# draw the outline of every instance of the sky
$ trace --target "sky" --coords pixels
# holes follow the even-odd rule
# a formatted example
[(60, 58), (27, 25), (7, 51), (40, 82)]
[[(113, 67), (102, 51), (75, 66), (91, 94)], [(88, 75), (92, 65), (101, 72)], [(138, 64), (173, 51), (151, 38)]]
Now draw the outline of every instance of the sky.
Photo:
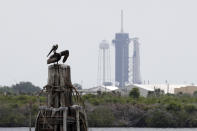
[(71, 67), (72, 82), (82, 84), (84, 88), (89, 88), (96, 85), (97, 79), (98, 51), (99, 43), (104, 39), (108, 41), (110, 45), (112, 66), (112, 79), (114, 79), (114, 47), (111, 41), (115, 38), (115, 33), (120, 32), (120, 11), (124, 9), (124, 32), (129, 33), (131, 38), (135, 37), (139, 37), (140, 47), (141, 76), (143, 81), (150, 81), (150, 83), (165, 83), (166, 79), (170, 83), (176, 84), (191, 83), (197, 83), (197, 36), (197, 1), (195, 0), (0, 0), (0, 58), (1, 62), (0, 71), (0, 85), (10, 85), (15, 84), (21, 81), (29, 81), (38, 86), (43, 87), (47, 82), (48, 65), (46, 63), (47, 55), (53, 44), (59, 43), (58, 52), (67, 49), (71, 52), (67, 62)]

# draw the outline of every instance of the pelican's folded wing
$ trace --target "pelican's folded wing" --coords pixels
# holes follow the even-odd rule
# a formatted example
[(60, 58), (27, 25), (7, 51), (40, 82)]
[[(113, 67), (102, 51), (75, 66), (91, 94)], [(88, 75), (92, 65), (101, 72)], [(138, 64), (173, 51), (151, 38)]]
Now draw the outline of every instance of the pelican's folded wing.
[(62, 56), (64, 56), (63, 61), (63, 63), (65, 63), (69, 55), (69, 51), (67, 50), (63, 51), (59, 54)]

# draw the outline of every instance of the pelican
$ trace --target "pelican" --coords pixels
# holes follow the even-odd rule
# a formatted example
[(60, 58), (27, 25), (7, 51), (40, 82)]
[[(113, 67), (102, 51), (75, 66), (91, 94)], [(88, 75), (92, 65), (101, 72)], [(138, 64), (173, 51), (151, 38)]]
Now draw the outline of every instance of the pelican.
[(54, 52), (54, 54), (50, 56), (48, 60), (47, 59), (47, 64), (49, 64), (57, 62), (58, 65), (58, 61), (61, 60), (61, 57), (64, 56), (63, 61), (61, 62), (65, 63), (69, 55), (69, 50), (66, 50), (59, 53), (56, 53), (56, 51), (58, 47), (58, 45), (54, 45), (51, 50), (47, 56), (49, 56), (52, 51)]

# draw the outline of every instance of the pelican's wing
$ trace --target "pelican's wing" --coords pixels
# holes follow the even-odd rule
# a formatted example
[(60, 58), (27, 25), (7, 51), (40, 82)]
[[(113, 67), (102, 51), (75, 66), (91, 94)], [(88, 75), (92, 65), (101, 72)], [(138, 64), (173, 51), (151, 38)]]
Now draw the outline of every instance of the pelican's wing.
[(65, 63), (69, 55), (69, 51), (67, 50), (63, 51), (59, 54), (62, 56), (64, 56), (63, 61), (63, 63)]

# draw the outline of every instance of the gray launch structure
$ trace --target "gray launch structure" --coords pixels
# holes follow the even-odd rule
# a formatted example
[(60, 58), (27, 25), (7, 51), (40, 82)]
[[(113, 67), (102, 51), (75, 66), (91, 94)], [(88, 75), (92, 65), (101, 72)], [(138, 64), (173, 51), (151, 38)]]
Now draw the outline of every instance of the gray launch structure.
[[(123, 11), (121, 11), (121, 32), (115, 34), (115, 38), (112, 42), (114, 43), (115, 47), (115, 79), (116, 85), (120, 88), (124, 88), (127, 83), (140, 84), (141, 84), (140, 67), (140, 62), (139, 45), (138, 38), (136, 38), (130, 39), (128, 33), (124, 33), (123, 30)], [(129, 60), (129, 45), (132, 39), (133, 43), (133, 45), (132, 64)], [(132, 81), (130, 81), (130, 77), (132, 77)], [(132, 76), (130, 76), (130, 74), (131, 72)], [(131, 70), (129, 69), (131, 68)], [(131, 64), (131, 67), (130, 66)]]
[(132, 69), (132, 83), (135, 84), (141, 84), (142, 82), (141, 83), (140, 68), (140, 58), (139, 49), (139, 45), (138, 38), (134, 38), (130, 39), (133, 41), (133, 54), (132, 58), (133, 56)]
[(121, 88), (125, 87), (125, 84), (128, 83), (129, 79), (129, 45), (130, 41), (129, 34), (123, 32), (123, 13), (121, 10), (121, 32), (115, 34), (115, 38), (112, 42), (114, 43), (115, 47), (115, 81), (119, 88)]

